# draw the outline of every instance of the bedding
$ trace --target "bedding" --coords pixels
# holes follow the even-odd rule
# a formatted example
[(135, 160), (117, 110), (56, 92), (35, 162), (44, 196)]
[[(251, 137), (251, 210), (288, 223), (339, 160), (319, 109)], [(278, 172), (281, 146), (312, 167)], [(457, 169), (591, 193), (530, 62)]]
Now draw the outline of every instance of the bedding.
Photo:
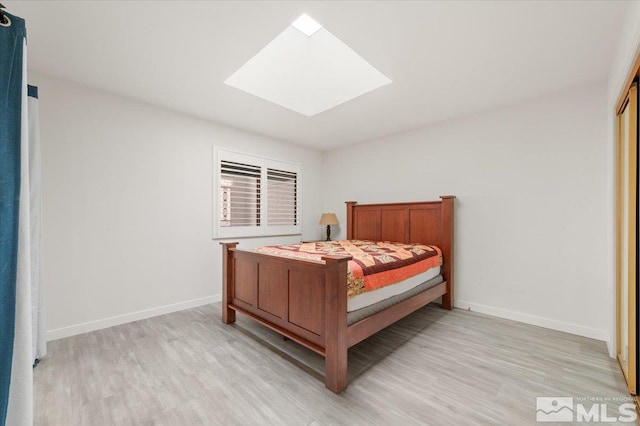
[(434, 268), (442, 265), (442, 252), (438, 247), (430, 245), (387, 242), (378, 242), (366, 240), (342, 240), (340, 241), (314, 242), (289, 245), (259, 247), (257, 251), (264, 253), (282, 256), (314, 260), (321, 260), (322, 256), (329, 255), (350, 255), (353, 259), (348, 261), (347, 283), (348, 300), (359, 295), (395, 284)]

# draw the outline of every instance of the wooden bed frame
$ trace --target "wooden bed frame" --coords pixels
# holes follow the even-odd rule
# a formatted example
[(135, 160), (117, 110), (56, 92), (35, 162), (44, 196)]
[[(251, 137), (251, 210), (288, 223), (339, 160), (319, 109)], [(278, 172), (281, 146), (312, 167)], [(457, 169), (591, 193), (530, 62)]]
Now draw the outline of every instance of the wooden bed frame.
[(441, 196), (441, 201), (358, 205), (354, 202), (347, 202), (347, 239), (361, 239), (433, 244), (441, 248), (443, 255), (442, 273), (444, 282), (397, 304), (348, 326), (347, 321), (347, 262), (351, 256), (323, 256), (324, 262), (281, 257), (257, 252), (236, 249), (237, 242), (221, 243), (223, 247), (223, 283), (222, 320), (227, 324), (235, 322), (237, 311), (247, 316), (325, 357), (325, 386), (333, 392), (340, 393), (347, 385), (347, 349), (441, 296), (443, 309), (453, 309), (453, 218), (454, 196)]

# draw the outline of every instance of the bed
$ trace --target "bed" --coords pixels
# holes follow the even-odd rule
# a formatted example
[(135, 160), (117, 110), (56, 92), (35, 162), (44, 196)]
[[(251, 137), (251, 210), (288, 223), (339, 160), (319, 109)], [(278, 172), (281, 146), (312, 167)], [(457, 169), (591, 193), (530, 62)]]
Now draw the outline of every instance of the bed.
[(227, 324), (235, 322), (237, 313), (243, 314), (317, 353), (325, 357), (325, 387), (338, 394), (347, 387), (347, 353), (349, 348), (440, 297), (442, 308), (452, 309), (454, 293), (453, 278), (453, 213), (455, 196), (440, 196), (440, 201), (374, 204), (360, 204), (351, 201), (347, 202), (347, 240), (392, 241), (402, 243), (419, 243), (437, 246), (441, 252), (442, 260), (439, 270), (440, 279), (434, 284), (433, 277), (407, 294), (402, 294), (382, 309), (354, 317), (353, 311), (348, 314), (347, 277), (347, 264), (352, 256), (326, 255), (317, 260), (281, 256), (255, 250), (240, 250), (237, 242), (222, 242), (223, 249), (223, 282), (222, 321)]

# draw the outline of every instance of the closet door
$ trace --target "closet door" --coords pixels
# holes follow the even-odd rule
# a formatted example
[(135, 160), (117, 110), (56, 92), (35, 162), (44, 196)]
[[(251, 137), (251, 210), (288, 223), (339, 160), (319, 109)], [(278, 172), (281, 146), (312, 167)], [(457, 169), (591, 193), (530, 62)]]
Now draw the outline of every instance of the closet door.
[(638, 153), (638, 91), (637, 82), (631, 86), (626, 100), (618, 115), (617, 172), (617, 242), (616, 259), (617, 293), (617, 357), (625, 376), (630, 394), (636, 395), (637, 373), (637, 314), (636, 310), (637, 302), (637, 247), (638, 177), (637, 173)]

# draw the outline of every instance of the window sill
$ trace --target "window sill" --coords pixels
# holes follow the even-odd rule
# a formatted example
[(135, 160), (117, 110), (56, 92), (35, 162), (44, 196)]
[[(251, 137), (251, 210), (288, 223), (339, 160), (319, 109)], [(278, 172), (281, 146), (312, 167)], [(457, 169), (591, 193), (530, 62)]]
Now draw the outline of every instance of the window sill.
[(278, 237), (292, 237), (297, 236), (301, 237), (303, 233), (287, 233), (283, 234), (270, 234), (266, 235), (264, 234), (249, 236), (234, 236), (214, 237), (211, 239), (215, 241), (224, 240), (228, 240), (232, 239), (237, 240), (256, 239), (260, 239)]

